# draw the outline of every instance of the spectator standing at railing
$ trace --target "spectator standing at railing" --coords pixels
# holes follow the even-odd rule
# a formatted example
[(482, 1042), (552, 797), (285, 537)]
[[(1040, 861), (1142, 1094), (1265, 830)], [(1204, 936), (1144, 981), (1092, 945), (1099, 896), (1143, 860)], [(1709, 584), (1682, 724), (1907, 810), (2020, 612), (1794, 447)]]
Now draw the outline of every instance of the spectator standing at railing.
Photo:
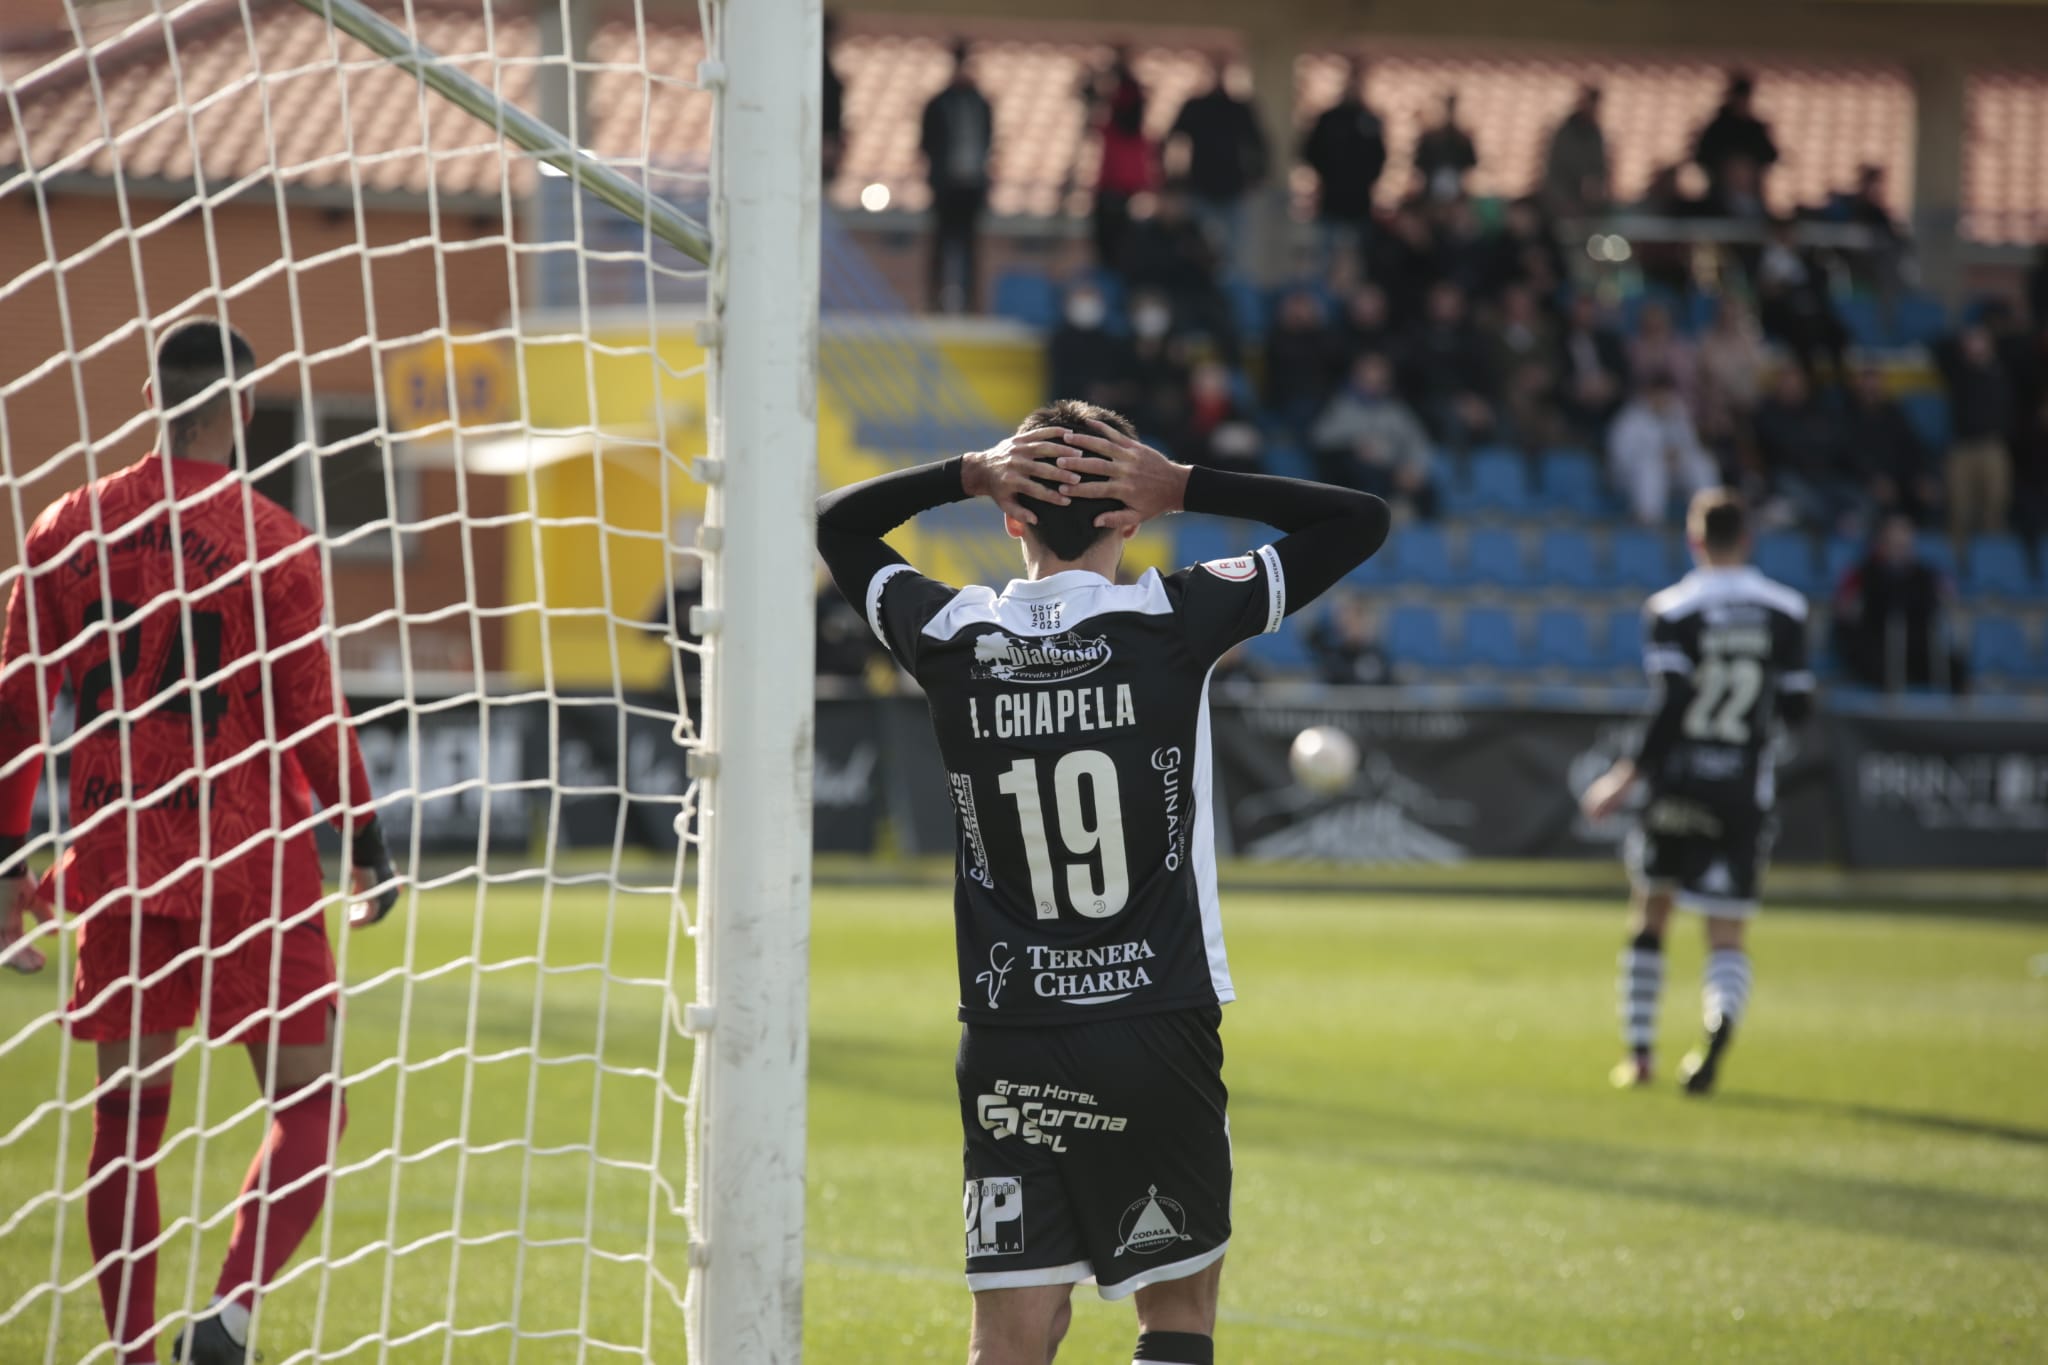
[(1601, 87), (1589, 83), (1581, 86), (1575, 105), (1551, 134), (1546, 156), (1541, 193), (1550, 212), (1558, 218), (1580, 218), (1604, 213), (1610, 201), (1611, 173), (1604, 131), (1600, 122)]
[(1906, 687), (1940, 686), (1960, 695), (1968, 690), (1967, 662), (1961, 651), (1950, 647), (1948, 617), (1954, 601), (1954, 588), (1939, 571), (1919, 557), (1913, 521), (1896, 515), (1885, 520), (1864, 559), (1850, 569), (1835, 590), (1831, 630), (1836, 654), (1850, 674), (1866, 686), (1889, 692)]
[(1356, 57), (1347, 63), (1344, 86), (1337, 102), (1319, 115), (1301, 146), (1300, 159), (1316, 174), (1318, 185), (1317, 215), (1320, 234), (1322, 266), (1326, 273), (1340, 255), (1358, 256), (1370, 242), (1374, 191), (1388, 161), (1383, 119), (1365, 102), (1366, 64)]
[(1851, 454), (1861, 462), (1867, 493), (1877, 516), (1903, 516), (1918, 524), (1929, 524), (1941, 505), (1941, 484), (1920, 435), (1901, 405), (1889, 393), (1882, 370), (1874, 364), (1859, 367), (1845, 416), (1845, 438)]
[(1337, 335), (1345, 370), (1361, 355), (1367, 352), (1392, 353), (1396, 339), (1391, 320), (1387, 293), (1379, 284), (1368, 281), (1355, 285), (1346, 297)]
[(1391, 322), (1398, 329), (1407, 329), (1423, 317), (1430, 287), (1448, 276), (1442, 242), (1420, 204), (1404, 203), (1393, 211), (1384, 230), (1375, 232), (1365, 252), (1367, 278), (1379, 283), (1386, 292)]
[(1861, 468), (1848, 446), (1846, 424), (1840, 411), (1816, 395), (1801, 369), (1786, 366), (1778, 372), (1773, 390), (1758, 408), (1754, 423), (1760, 475), (1773, 501), (1765, 518), (1820, 534), (1858, 533), (1864, 501)]
[(1624, 343), (1603, 318), (1598, 301), (1590, 291), (1582, 291), (1573, 297), (1560, 347), (1559, 405), (1577, 438), (1588, 447), (1599, 443), (1624, 395), (1628, 365)]
[(1992, 333), (1981, 324), (1973, 324), (1936, 346), (1936, 357), (1948, 391), (1952, 433), (1945, 466), (1950, 534), (1960, 551), (1974, 534), (2006, 531), (2011, 504), (2012, 464), (2007, 438), (2015, 412), (2013, 386), (1999, 358)]
[(2012, 527), (2022, 538), (2028, 553), (2035, 558), (2034, 566), (2037, 576), (2048, 575), (2048, 563), (2042, 562), (2040, 549), (2044, 535), (2048, 535), (2048, 393), (2026, 408), (2016, 427), (2012, 446), (2013, 466)]
[(1712, 456), (1700, 442), (1676, 382), (1668, 373), (1652, 371), (1641, 377), (1633, 397), (1617, 412), (1608, 434), (1608, 463), (1610, 475), (1639, 526), (1657, 527), (1666, 524), (1674, 495), (1688, 502), (1696, 492), (1721, 484), (1720, 469)]
[(1310, 290), (1298, 289), (1285, 294), (1265, 343), (1265, 409), (1300, 441), (1345, 368), (1343, 352), (1336, 337), (1324, 323), (1322, 302)]
[(1437, 123), (1424, 129), (1416, 142), (1413, 155), (1415, 169), (1427, 195), (1440, 202), (1456, 201), (1465, 197), (1465, 179), (1478, 164), (1476, 146), (1468, 131), (1457, 121), (1458, 93), (1449, 89), (1441, 95), (1441, 113)]
[(1093, 235), (1098, 265), (1115, 270), (1123, 264), (1132, 198), (1156, 188), (1158, 164), (1157, 150), (1145, 132), (1146, 94), (1132, 67), (1127, 48), (1115, 48), (1109, 67), (1084, 79), (1082, 99), (1100, 151), (1094, 195)]
[(1486, 258), (1478, 287), (1482, 297), (1492, 301), (1511, 285), (1531, 286), (1540, 300), (1546, 298), (1565, 273), (1554, 225), (1547, 217), (1542, 203), (1532, 196), (1509, 201), (1503, 212), (1499, 229), (1484, 241)]
[(1698, 396), (1696, 419), (1702, 438), (1734, 463), (1741, 464), (1753, 446), (1753, 416), (1761, 399), (1770, 361), (1751, 310), (1739, 297), (1726, 293), (1719, 299), (1714, 318), (1697, 346)]
[(1435, 517), (1436, 499), (1432, 476), (1433, 446), (1419, 417), (1395, 392), (1393, 366), (1386, 356), (1368, 353), (1354, 363), (1348, 383), (1329, 399), (1311, 432), (1311, 445), (1322, 481), (1377, 494), (1406, 516)]
[(1234, 364), (1238, 358), (1234, 318), (1220, 286), (1215, 255), (1209, 239), (1188, 212), (1187, 198), (1178, 185), (1168, 185), (1159, 190), (1152, 214), (1130, 222), (1125, 230), (1121, 271), (1133, 289), (1157, 291), (1170, 301), (1177, 332), (1192, 341), (1205, 342), (1209, 348)]
[(932, 311), (978, 311), (978, 237), (980, 220), (986, 206), (994, 127), (992, 108), (968, 71), (969, 44), (957, 40), (952, 48), (953, 70), (947, 85), (927, 103), (922, 115), (920, 148), (925, 159), (932, 200), (934, 230), (929, 272), (929, 306)]
[(1754, 272), (1764, 333), (1791, 351), (1813, 387), (1821, 384), (1820, 360), (1826, 358), (1831, 379), (1846, 376), (1844, 357), (1847, 333), (1833, 306), (1825, 274), (1817, 260), (1798, 246), (1796, 221), (1786, 217), (1773, 223)]
[(1393, 682), (1392, 666), (1382, 643), (1378, 617), (1371, 603), (1359, 592), (1341, 588), (1326, 595), (1327, 606), (1308, 631), (1305, 641), (1320, 681), (1335, 686), (1355, 685), (1378, 686)]
[[(1697, 137), (1692, 158), (1709, 177), (1709, 201), (1719, 213), (1743, 217), (1741, 210), (1749, 194), (1762, 201), (1765, 173), (1780, 157), (1768, 124), (1756, 116), (1753, 106), (1755, 81), (1747, 72), (1730, 72), (1722, 104)], [(1752, 175), (1731, 168), (1746, 166)]]
[(1910, 244), (1905, 231), (1885, 203), (1885, 168), (1872, 162), (1859, 166), (1854, 190), (1832, 194), (1822, 214), (1827, 220), (1862, 228), (1871, 236), (1870, 246), (1844, 253), (1852, 277), (1859, 287), (1889, 297), (1903, 284), (1902, 274)]
[(1228, 84), (1229, 58), (1220, 52), (1210, 57), (1211, 83), (1209, 90), (1189, 98), (1182, 106), (1166, 139), (1170, 167), (1178, 151), (1180, 164), (1174, 171), (1187, 186), (1192, 212), (1212, 238), (1223, 261), (1233, 270), (1242, 270), (1247, 199), (1267, 175), (1269, 155), (1266, 137), (1249, 101), (1234, 94)]
[(1095, 284), (1084, 280), (1068, 290), (1062, 321), (1048, 340), (1047, 365), (1051, 394), (1075, 397), (1122, 412), (1134, 406), (1137, 359), (1131, 338), (1115, 334), (1109, 329), (1107, 300)]

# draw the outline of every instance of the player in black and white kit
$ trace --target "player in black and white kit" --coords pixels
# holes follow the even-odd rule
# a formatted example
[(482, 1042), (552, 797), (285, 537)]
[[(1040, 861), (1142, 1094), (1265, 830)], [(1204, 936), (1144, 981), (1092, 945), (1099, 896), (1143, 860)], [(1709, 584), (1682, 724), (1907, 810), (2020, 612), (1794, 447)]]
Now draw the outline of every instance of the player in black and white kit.
[[(1206, 680), (1217, 659), (1326, 590), (1380, 547), (1390, 526), (1386, 505), (1369, 495), (1315, 483), (1182, 467), (1138, 441), (1125, 418), (1084, 403), (1057, 402), (1030, 414), (1013, 438), (989, 451), (886, 475), (830, 494), (818, 503), (818, 545), (841, 589), (927, 694), (956, 809), (958, 857), (955, 911), (962, 1034), (956, 1069), (965, 1142), (965, 1262), (974, 1304), (970, 1365), (1046, 1365), (1069, 1322), (1071, 1286), (1092, 1276), (1106, 1299), (1135, 1295), (1140, 1332), (1135, 1360), (1171, 1365), (1212, 1365), (1217, 1286), (1230, 1232), (1231, 1157), (1221, 1070), (1220, 1006), (1234, 997), (1220, 921), (1212, 832)], [(880, 538), (918, 512), (980, 495), (995, 501), (1029, 571), (1000, 590), (945, 585), (918, 573)], [(1288, 534), (1239, 557), (1117, 583), (1124, 542), (1145, 520), (1180, 509), (1260, 520)]]
[(1744, 927), (1757, 910), (1772, 825), (1774, 721), (1797, 727), (1810, 713), (1814, 679), (1807, 662), (1806, 600), (1750, 566), (1745, 510), (1735, 492), (1715, 488), (1696, 495), (1688, 511), (1688, 536), (1697, 567), (1677, 584), (1652, 596), (1645, 605), (1645, 666), (1661, 697), (1636, 757), (1622, 760), (1588, 788), (1581, 803), (1588, 817), (1600, 820), (1619, 808), (1637, 782), (1646, 784), (1649, 797), (1625, 851), (1634, 884), (1633, 934), (1620, 959), (1619, 998), (1628, 1055), (1611, 1076), (1619, 1088), (1650, 1083), (1656, 1014), (1664, 978), (1663, 935), (1674, 903), (1704, 915), (1709, 949), (1702, 995), (1706, 1042), (1680, 1064), (1688, 1093), (1708, 1094), (1749, 996), (1752, 974), (1744, 943)]

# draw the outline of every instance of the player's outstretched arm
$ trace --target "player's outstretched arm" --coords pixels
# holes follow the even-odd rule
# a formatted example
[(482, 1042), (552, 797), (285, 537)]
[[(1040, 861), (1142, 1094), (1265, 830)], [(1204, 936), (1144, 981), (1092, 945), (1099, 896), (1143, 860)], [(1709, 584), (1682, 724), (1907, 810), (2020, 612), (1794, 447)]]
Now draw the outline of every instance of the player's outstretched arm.
[(1061, 428), (1044, 428), (1013, 436), (989, 450), (893, 472), (844, 487), (820, 497), (816, 505), (818, 548), (846, 600), (859, 608), (876, 573), (892, 564), (907, 562), (881, 538), (921, 512), (974, 497), (987, 496), (1007, 514), (1029, 525), (1037, 520), (1029, 501), (1066, 502), (1056, 485), (1078, 483), (1080, 478), (1049, 463), (1050, 458), (1070, 448), (1060, 443), (1067, 433)]
[(1087, 453), (1063, 455), (1059, 465), (1074, 472), (1101, 476), (1101, 480), (1070, 488), (1073, 497), (1117, 499), (1127, 506), (1097, 517), (1097, 526), (1122, 526), (1140, 524), (1163, 513), (1179, 510), (1259, 521), (1287, 534), (1272, 546), (1284, 569), (1288, 615), (1317, 597), (1374, 554), (1384, 542), (1391, 527), (1391, 513), (1382, 499), (1350, 489), (1309, 481), (1177, 465), (1149, 446), (1098, 423), (1094, 432), (1070, 435), (1067, 443)]

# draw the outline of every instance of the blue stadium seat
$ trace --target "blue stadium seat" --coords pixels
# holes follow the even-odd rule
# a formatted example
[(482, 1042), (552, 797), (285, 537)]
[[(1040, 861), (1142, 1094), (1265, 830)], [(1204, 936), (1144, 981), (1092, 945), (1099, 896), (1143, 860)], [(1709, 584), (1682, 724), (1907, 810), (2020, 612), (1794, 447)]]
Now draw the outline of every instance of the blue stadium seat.
[(1939, 456), (1947, 450), (1951, 436), (1951, 414), (1948, 400), (1942, 392), (1920, 391), (1901, 395), (1897, 401), (1931, 455)]
[(1263, 472), (1276, 476), (1315, 480), (1317, 473), (1313, 461), (1305, 452), (1291, 442), (1283, 441), (1268, 444), (1263, 455)]
[(1537, 615), (1535, 628), (1534, 659), (1539, 666), (1564, 668), (1575, 671), (1590, 671), (1599, 667), (1584, 614), (1576, 609), (1562, 608), (1546, 608)]
[(1890, 342), (1895, 345), (1925, 345), (1933, 343), (1945, 334), (1950, 326), (1946, 308), (1939, 298), (1925, 292), (1915, 291), (1900, 296), (1895, 302), (1890, 330)]
[(1667, 586), (1674, 580), (1669, 541), (1662, 533), (1642, 528), (1631, 527), (1614, 530), (1610, 543), (1610, 553), (1613, 579), (1617, 586), (1653, 591)]
[(2026, 552), (2018, 538), (2010, 535), (1986, 535), (1974, 539), (1969, 547), (1966, 562), (1965, 586), (1968, 593), (1994, 596), (2021, 597), (2032, 595), (2037, 587)]
[(1264, 336), (1267, 324), (1266, 295), (1256, 283), (1239, 276), (1230, 276), (1224, 283), (1236, 327), (1246, 339), (1256, 339)]
[(1577, 528), (1553, 527), (1543, 532), (1539, 545), (1538, 569), (1535, 577), (1538, 586), (1590, 589), (1601, 585), (1601, 574), (1591, 536)]
[(1858, 294), (1836, 300), (1836, 311), (1853, 345), (1868, 348), (1878, 348), (1888, 344), (1887, 328), (1876, 299), (1871, 296)]
[(1756, 540), (1753, 559), (1756, 567), (1764, 574), (1803, 594), (1812, 594), (1816, 589), (1816, 574), (1813, 546), (1809, 538), (1799, 533), (1782, 532), (1765, 534)]
[(2048, 657), (2029, 648), (2021, 623), (2010, 617), (1986, 614), (1978, 616), (1972, 631), (1971, 654), (1973, 664), (1979, 675), (1987, 678), (2034, 679), (2048, 674)]
[(1393, 581), (1437, 587), (1451, 586), (1455, 579), (1447, 540), (1441, 528), (1426, 524), (1413, 524), (1396, 531), (1391, 538)]
[(1187, 516), (1175, 519), (1175, 557), (1179, 567), (1243, 553), (1257, 543), (1248, 538), (1255, 533), (1239, 523), (1220, 517)]
[(1527, 666), (1528, 660), (1522, 648), (1514, 615), (1506, 609), (1494, 607), (1470, 607), (1464, 611), (1460, 642), (1461, 661), (1470, 664), (1508, 669)]
[(997, 316), (1008, 318), (1038, 330), (1049, 330), (1056, 325), (1061, 311), (1059, 291), (1048, 277), (1035, 271), (1009, 270), (1000, 274), (995, 283), (994, 310)]
[(1299, 617), (1286, 619), (1278, 632), (1254, 636), (1246, 644), (1248, 654), (1259, 663), (1269, 668), (1290, 673), (1305, 673), (1312, 663)]
[(1621, 609), (1611, 612), (1607, 618), (1602, 665), (1608, 668), (1640, 671), (1642, 662), (1643, 625), (1641, 611)]
[(1578, 450), (1552, 450), (1542, 454), (1539, 472), (1540, 501), (1545, 509), (1565, 512), (1590, 519), (1599, 516), (1602, 510), (1602, 483), (1599, 469), (1591, 455)]
[(1919, 558), (1945, 575), (1952, 581), (1958, 579), (1958, 568), (1952, 544), (1943, 533), (1929, 531), (1923, 531), (1916, 537), (1916, 548)]
[(1475, 452), (1470, 459), (1468, 475), (1468, 503), (1473, 510), (1523, 514), (1533, 510), (1527, 478), (1526, 460), (1518, 453), (1505, 450), (1488, 449)]
[(1449, 658), (1443, 642), (1439, 615), (1434, 608), (1412, 605), (1394, 607), (1387, 616), (1385, 644), (1391, 662), (1440, 669), (1448, 664)]
[(1470, 582), (1520, 588), (1531, 585), (1519, 538), (1513, 531), (1496, 528), (1480, 528), (1471, 532), (1468, 538), (1465, 577)]

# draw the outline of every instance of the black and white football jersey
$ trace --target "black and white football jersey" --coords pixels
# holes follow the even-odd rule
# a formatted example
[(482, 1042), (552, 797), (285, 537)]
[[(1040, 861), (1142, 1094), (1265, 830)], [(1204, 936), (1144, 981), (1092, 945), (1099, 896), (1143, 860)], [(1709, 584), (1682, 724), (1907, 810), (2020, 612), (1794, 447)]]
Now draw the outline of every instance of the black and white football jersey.
[(951, 588), (896, 562), (873, 574), (864, 603), (872, 627), (926, 692), (955, 805), (959, 860), (955, 903), (961, 1018), (975, 1023), (1057, 1024), (1218, 1004), (1234, 997), (1220, 918), (1213, 850), (1207, 680), (1216, 659), (1241, 640), (1278, 629), (1287, 606), (1281, 557), (1265, 546), (1250, 554), (1119, 585), (1080, 569), (992, 588)]
[(1650, 597), (1645, 606), (1645, 668), (1653, 680), (1682, 679), (1686, 701), (1675, 738), (1655, 770), (1644, 774), (1654, 794), (1689, 797), (1714, 806), (1771, 808), (1775, 798), (1772, 739), (1781, 694), (1813, 691), (1806, 641), (1807, 603), (1801, 594), (1748, 566), (1696, 569), (1676, 584)]

